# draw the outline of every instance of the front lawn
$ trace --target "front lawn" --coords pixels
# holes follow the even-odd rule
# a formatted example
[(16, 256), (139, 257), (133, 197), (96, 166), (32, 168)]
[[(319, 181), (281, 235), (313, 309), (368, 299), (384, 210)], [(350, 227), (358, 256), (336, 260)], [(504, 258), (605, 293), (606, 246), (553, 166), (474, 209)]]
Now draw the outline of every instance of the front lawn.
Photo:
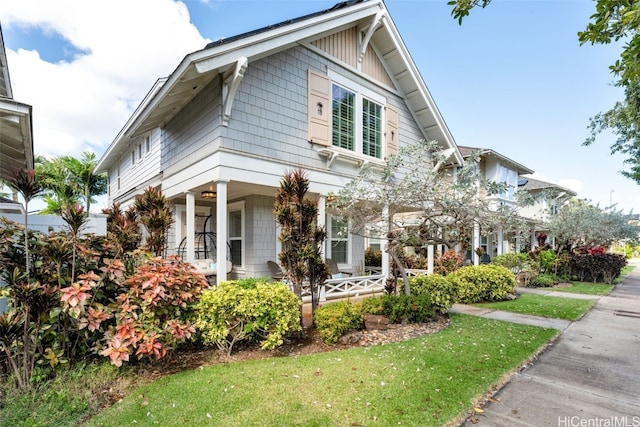
[(610, 284), (587, 282), (579, 282), (575, 281), (577, 282), (572, 282), (574, 286), (568, 287), (557, 287), (539, 288), (539, 289), (552, 291), (559, 292), (574, 293), (578, 294), (601, 295), (608, 295), (615, 285), (608, 285)]
[(407, 425), (440, 426), (453, 421), (460, 421), (485, 394), (496, 387), (558, 334), (556, 330), (504, 322), (455, 313), (448, 328), (438, 333), (398, 343), (295, 357), (271, 358), (238, 363), (219, 364), (166, 377), (139, 389), (119, 403), (89, 421), (90, 426), (158, 425), (308, 426)]
[(595, 304), (596, 300), (586, 300), (573, 298), (569, 298), (546, 296), (534, 294), (524, 293), (514, 300), (489, 303), (473, 304), (478, 307), (507, 311), (544, 317), (564, 319), (574, 321), (580, 318)]

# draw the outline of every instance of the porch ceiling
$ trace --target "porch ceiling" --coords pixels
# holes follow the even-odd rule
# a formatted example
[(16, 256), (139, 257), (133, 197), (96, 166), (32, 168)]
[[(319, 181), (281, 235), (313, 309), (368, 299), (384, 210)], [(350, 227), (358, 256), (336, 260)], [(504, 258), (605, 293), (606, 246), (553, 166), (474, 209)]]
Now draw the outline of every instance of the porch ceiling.
[(33, 148), (31, 114), (31, 106), (24, 104), (5, 98), (0, 98), (0, 178), (4, 180), (10, 180), (17, 169), (33, 168)]

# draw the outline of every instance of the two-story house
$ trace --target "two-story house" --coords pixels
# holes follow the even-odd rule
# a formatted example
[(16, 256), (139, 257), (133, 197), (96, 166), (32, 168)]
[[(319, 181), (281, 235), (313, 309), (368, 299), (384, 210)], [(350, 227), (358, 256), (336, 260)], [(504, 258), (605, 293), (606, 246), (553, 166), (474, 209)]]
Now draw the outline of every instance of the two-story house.
[[(479, 153), (479, 161), (480, 175), (486, 180), (490, 182), (505, 183), (505, 190), (500, 194), (480, 194), (479, 197), (484, 197), (488, 200), (490, 209), (497, 210), (501, 204), (514, 208), (518, 206), (516, 196), (522, 175), (534, 173), (534, 171), (523, 165), (491, 149), (465, 146), (458, 146), (460, 151), (465, 159), (473, 153)], [(483, 230), (476, 226), (473, 232), (471, 248), (481, 248), (491, 257), (516, 250), (517, 242), (508, 230), (501, 229), (489, 231)], [(466, 256), (468, 260), (476, 264), (481, 260), (474, 251), (469, 250)]]
[(170, 252), (182, 254), (189, 262), (201, 257), (232, 260), (233, 271), (218, 268), (217, 279), (270, 276), (266, 261), (276, 260), (279, 251), (278, 232), (273, 212), (274, 198), (284, 172), (300, 167), (309, 172), (310, 196), (318, 201), (320, 212), (318, 221), (328, 232), (324, 256), (336, 260), (341, 270), (357, 271), (364, 263), (364, 238), (347, 233), (347, 224), (326, 210), (326, 196), (344, 187), (366, 163), (381, 164), (403, 144), (423, 139), (439, 141), (442, 149), (452, 149), (454, 163), (464, 161), (382, 0), (342, 2), (329, 9), (214, 42), (186, 56), (171, 75), (157, 82), (100, 160), (96, 171), (109, 173), (109, 201), (128, 205), (149, 186), (159, 187), (173, 205), (176, 220), (170, 236)]

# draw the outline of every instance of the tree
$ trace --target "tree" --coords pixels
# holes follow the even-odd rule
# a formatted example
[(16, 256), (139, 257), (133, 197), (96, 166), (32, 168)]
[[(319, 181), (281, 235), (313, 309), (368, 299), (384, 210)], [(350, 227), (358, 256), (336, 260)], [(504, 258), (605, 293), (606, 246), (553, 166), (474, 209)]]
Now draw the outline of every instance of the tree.
[(501, 228), (510, 232), (522, 228), (523, 219), (518, 216), (516, 205), (501, 204), (493, 207), (485, 196), (500, 193), (506, 190), (505, 184), (487, 181), (480, 174), (478, 164), (478, 153), (474, 153), (464, 165), (455, 171), (455, 179), (451, 168), (442, 168), (447, 159), (436, 142), (419, 141), (401, 149), (398, 154), (389, 158), (384, 166), (368, 165), (334, 197), (329, 206), (334, 215), (347, 219), (353, 234), (364, 235), (368, 232), (387, 237), (386, 249), (399, 270), (404, 282), (406, 295), (410, 294), (409, 282), (401, 258), (403, 245), (409, 243), (423, 247), (431, 245), (444, 244), (450, 249), (468, 240), (476, 223), (484, 232), (491, 232)]
[(582, 247), (607, 246), (613, 241), (630, 239), (636, 241), (640, 232), (640, 227), (630, 224), (627, 216), (614, 208), (603, 209), (592, 205), (583, 200), (573, 199), (556, 214), (552, 216), (547, 224), (549, 231), (558, 238), (563, 246), (573, 248)]
[[(282, 244), (282, 250), (279, 255), (279, 259), (285, 269), (287, 278), (291, 283), (295, 294), (302, 300), (302, 287), (304, 282), (308, 281), (310, 288), (312, 300), (312, 318), (318, 303), (318, 292), (319, 288), (329, 276), (328, 268), (322, 258), (321, 249), (326, 237), (325, 230), (317, 226), (316, 220), (318, 212), (317, 202), (305, 198), (309, 187), (309, 180), (304, 169), (295, 169), (285, 173), (280, 182), (280, 188), (275, 196), (274, 210), (278, 223), (282, 229), (278, 239)], [(302, 324), (302, 310), (301, 312), (301, 326)]]
[(98, 176), (94, 173), (97, 162), (95, 153), (84, 151), (79, 159), (69, 156), (55, 157), (49, 160), (41, 156), (36, 157), (36, 167), (37, 173), (41, 178), (45, 190), (44, 198), (47, 206), (42, 212), (60, 215), (65, 210), (67, 206), (74, 205), (84, 200), (86, 214), (90, 212), (91, 203), (95, 201), (94, 196), (104, 195), (107, 190), (107, 177), (103, 174)]

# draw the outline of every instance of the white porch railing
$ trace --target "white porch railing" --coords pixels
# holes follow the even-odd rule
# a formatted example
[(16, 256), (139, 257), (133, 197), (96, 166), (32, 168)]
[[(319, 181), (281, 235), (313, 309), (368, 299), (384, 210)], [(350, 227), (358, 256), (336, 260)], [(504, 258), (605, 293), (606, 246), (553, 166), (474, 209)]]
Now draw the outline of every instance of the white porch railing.
[[(322, 286), (321, 284), (319, 301), (323, 302), (329, 299), (336, 299), (354, 296), (360, 296), (384, 291), (385, 283), (385, 277), (382, 275), (371, 275), (367, 276), (359, 276), (330, 279), (326, 280)], [(311, 302), (311, 295), (308, 287), (303, 287), (303, 293), (302, 298), (303, 302)]]
[(424, 275), (429, 275), (428, 270), (424, 269), (406, 269), (407, 276), (412, 277)]

